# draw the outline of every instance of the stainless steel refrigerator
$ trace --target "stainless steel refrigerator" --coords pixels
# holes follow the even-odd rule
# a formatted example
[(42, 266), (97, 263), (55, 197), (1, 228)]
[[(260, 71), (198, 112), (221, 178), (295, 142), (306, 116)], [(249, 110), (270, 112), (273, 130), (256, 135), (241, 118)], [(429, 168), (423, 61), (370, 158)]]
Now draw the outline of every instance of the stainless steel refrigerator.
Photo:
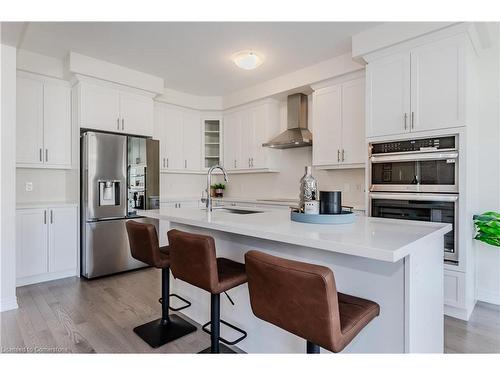
[(129, 220), (151, 223), (158, 227), (158, 220), (137, 216), (135, 211), (138, 207), (142, 209), (157, 208), (159, 186), (158, 142), (150, 139), (89, 131), (85, 131), (81, 136), (81, 275), (87, 278), (93, 278), (147, 266), (131, 257), (125, 223)]

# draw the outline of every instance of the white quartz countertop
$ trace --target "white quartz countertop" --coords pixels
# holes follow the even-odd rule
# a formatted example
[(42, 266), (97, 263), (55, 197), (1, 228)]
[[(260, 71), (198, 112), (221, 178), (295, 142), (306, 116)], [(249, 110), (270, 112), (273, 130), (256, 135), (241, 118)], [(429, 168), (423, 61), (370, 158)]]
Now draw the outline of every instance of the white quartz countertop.
[[(298, 206), (298, 199), (290, 198), (278, 198), (274, 197), (268, 198), (242, 197), (224, 197), (222, 198), (213, 198), (214, 202), (223, 204), (227, 203), (231, 203), (248, 204), (265, 206), (266, 205), (282, 206), (286, 207), (291, 206)], [(160, 201), (162, 203), (166, 203), (188, 201), (199, 201), (201, 197), (187, 197), (184, 196), (180, 197), (169, 197), (161, 198)], [(348, 202), (344, 202), (346, 206), (352, 207), (356, 211), (363, 211), (366, 209), (362, 206), (357, 204), (351, 204)]]
[(16, 209), (27, 209), (46, 208), (69, 207), (71, 207), (78, 206), (78, 202), (70, 201), (37, 201), (35, 202), (17, 202), (16, 205)]
[(356, 220), (353, 224), (331, 225), (308, 224), (290, 221), (290, 212), (283, 210), (265, 210), (259, 213), (251, 214), (235, 214), (216, 209), (209, 215), (204, 209), (196, 208), (163, 208), (155, 210), (138, 211), (138, 215), (188, 225), (286, 243), (389, 262), (396, 262), (416, 251), (419, 245), (425, 246), (430, 236), (443, 235), (452, 230), (451, 224), (376, 218), (356, 214)]

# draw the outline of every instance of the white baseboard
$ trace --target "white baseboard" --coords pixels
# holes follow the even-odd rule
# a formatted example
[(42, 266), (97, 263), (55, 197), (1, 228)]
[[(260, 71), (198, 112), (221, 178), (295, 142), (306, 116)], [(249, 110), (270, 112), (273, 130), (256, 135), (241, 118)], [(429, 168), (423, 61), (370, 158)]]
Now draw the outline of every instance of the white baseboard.
[(491, 291), (483, 289), (478, 289), (476, 295), (478, 300), (480, 301), (498, 305), (500, 305), (500, 293), (491, 292)]
[(14, 297), (0, 299), (0, 312), (9, 311), (9, 310), (18, 309), (17, 298), (16, 296), (12, 296)]
[(468, 308), (463, 308), (446, 305), (444, 305), (444, 313), (447, 317), (448, 316), (462, 320), (468, 321), (469, 320), (471, 315), (474, 308), (474, 305)]
[(19, 278), (16, 281), (16, 287), (19, 287), (32, 284), (38, 283), (55, 280), (68, 277), (77, 276), (78, 274), (77, 269), (72, 269), (63, 271), (47, 273), (31, 276)]

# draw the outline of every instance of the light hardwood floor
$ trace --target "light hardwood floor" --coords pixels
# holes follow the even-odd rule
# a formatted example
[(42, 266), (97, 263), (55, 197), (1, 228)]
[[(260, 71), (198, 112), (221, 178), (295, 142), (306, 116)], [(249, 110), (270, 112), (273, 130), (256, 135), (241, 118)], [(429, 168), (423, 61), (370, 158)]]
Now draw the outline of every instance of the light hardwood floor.
[[(78, 278), (71, 278), (17, 288), (19, 309), (1, 313), (1, 352), (5, 352), (138, 353), (195, 353), (209, 346), (209, 336), (200, 330), (157, 349), (152, 349), (131, 331), (136, 325), (158, 318), (161, 314), (161, 309), (158, 299), (160, 292), (160, 270), (146, 269), (90, 281), (82, 280)], [(477, 353), (481, 352), (500, 353), (500, 307), (479, 302), (469, 322), (465, 322), (451, 318), (445, 318), (445, 352), (456, 353)]]

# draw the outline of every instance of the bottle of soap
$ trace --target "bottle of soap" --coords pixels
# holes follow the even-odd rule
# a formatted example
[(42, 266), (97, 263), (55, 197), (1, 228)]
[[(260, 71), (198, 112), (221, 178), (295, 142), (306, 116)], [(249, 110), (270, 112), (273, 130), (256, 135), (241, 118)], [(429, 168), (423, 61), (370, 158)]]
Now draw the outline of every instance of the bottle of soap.
[(312, 170), (311, 166), (305, 166), (305, 172), (304, 176), (300, 179), (300, 185), (299, 206), (300, 212), (305, 212), (305, 203), (314, 199), (312, 197), (314, 192), (316, 198), (318, 196), (317, 181), (312, 175), (311, 170)]

